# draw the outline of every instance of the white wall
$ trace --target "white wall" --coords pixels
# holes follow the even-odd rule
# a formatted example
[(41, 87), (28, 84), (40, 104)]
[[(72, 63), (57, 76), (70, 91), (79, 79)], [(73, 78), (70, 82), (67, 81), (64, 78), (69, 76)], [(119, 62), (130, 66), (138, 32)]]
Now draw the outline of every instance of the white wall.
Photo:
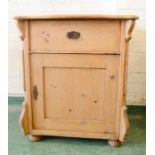
[(16, 15), (35, 14), (47, 14), (54, 13), (58, 14), (69, 13), (94, 14), (107, 13), (109, 14), (119, 12), (117, 13), (135, 14), (140, 16), (140, 20), (138, 21), (134, 32), (132, 41), (130, 42), (129, 59), (129, 70), (128, 87), (127, 102), (128, 104), (141, 105), (145, 104), (145, 45), (145, 0), (9, 0), (9, 44), (8, 42), (9, 48), (9, 78), (8, 76), (9, 82), (9, 95), (16, 96), (22, 96), (24, 92), (23, 91), (22, 68), (22, 63), (21, 54), (22, 44), (19, 38), (19, 33), (15, 22), (12, 18)]

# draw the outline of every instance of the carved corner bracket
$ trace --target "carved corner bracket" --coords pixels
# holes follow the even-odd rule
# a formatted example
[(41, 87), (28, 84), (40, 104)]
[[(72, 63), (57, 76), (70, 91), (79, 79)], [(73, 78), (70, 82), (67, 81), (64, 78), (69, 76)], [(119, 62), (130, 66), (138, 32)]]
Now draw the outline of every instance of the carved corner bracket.
[(131, 20), (127, 21), (126, 25), (127, 23), (126, 27), (126, 31), (125, 38), (126, 42), (130, 42), (129, 41), (132, 37), (132, 32), (134, 28), (135, 24), (135, 20)]
[(28, 107), (27, 102), (24, 101), (23, 104), (22, 111), (19, 119), (19, 123), (22, 130), (25, 135), (29, 134), (29, 130), (28, 117)]
[(25, 22), (24, 21), (20, 21), (20, 19), (17, 23), (18, 28), (20, 32), (20, 39), (23, 41), (25, 37)]
[(126, 140), (127, 136), (127, 134), (129, 126), (129, 122), (127, 112), (127, 108), (124, 104), (121, 109), (121, 118), (120, 131), (120, 135), (119, 139), (122, 143), (123, 142)]

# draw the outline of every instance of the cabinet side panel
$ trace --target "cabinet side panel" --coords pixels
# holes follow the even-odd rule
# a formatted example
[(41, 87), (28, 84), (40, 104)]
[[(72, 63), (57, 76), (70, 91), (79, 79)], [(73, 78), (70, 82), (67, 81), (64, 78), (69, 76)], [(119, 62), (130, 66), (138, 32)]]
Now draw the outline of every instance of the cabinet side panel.
[(30, 40), (29, 35), (29, 21), (24, 21), (25, 25), (25, 34), (23, 48), (24, 46), (24, 71), (25, 75), (24, 73), (25, 85), (25, 102), (27, 103), (28, 111), (28, 115), (29, 127), (31, 133), (32, 127), (32, 118), (31, 103), (31, 78), (30, 65), (29, 54), (28, 50), (29, 52), (29, 38)]
[(128, 45), (129, 41), (131, 38), (131, 34), (135, 24), (135, 20), (123, 20), (121, 24), (121, 36), (120, 53), (121, 53), (120, 57), (119, 74), (119, 83), (118, 106), (119, 104), (118, 108), (117, 123), (118, 121), (117, 128), (118, 129), (116, 129), (120, 136), (120, 140), (122, 141), (126, 138), (127, 132), (129, 125), (126, 105), (126, 94), (127, 82), (128, 64)]

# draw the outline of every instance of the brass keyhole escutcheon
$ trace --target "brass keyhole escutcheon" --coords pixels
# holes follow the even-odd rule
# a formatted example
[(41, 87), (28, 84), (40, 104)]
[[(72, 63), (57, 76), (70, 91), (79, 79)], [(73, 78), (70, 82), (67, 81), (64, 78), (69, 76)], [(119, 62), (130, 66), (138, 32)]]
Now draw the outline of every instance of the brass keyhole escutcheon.
[(67, 35), (66, 33), (68, 39), (79, 39), (80, 37), (80, 32), (72, 31), (68, 32), (67, 31)]
[(37, 86), (34, 86), (33, 89), (33, 96), (34, 100), (37, 100), (38, 98), (38, 91)]

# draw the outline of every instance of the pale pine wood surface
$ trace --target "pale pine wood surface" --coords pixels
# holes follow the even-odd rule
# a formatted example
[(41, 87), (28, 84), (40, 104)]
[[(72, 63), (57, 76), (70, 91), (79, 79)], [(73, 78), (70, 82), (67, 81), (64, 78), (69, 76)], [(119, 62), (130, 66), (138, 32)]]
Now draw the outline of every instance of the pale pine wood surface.
[[(48, 22), (44, 20), (46, 17), (41, 17), (34, 19), (34, 17), (27, 18), (23, 17), (15, 18), (19, 20), (19, 28), (21, 32), (21, 38), (24, 42), (24, 71), (26, 91), (25, 92), (25, 106), (27, 109), (23, 111), (20, 122), (23, 129), (26, 134), (32, 134), (31, 139), (36, 136), (46, 135), (69, 136), (77, 137), (109, 139), (109, 144), (113, 146), (118, 146), (120, 140), (122, 143), (125, 139), (127, 134), (127, 130), (129, 126), (127, 112), (125, 105), (126, 95), (127, 66), (128, 64), (128, 45), (134, 26), (136, 16), (88, 16), (76, 16), (72, 17), (68, 16), (49, 17), (48, 18)], [(73, 40), (66, 37), (67, 31), (78, 31), (84, 37)], [(42, 36), (41, 32), (46, 29), (46, 36)], [(45, 37), (54, 36), (49, 39)], [(28, 116), (26, 121), (25, 116)]]
[[(29, 28), (29, 35), (30, 41), (29, 50), (33, 52), (63, 53), (71, 53), (69, 52), (78, 53), (90, 53), (88, 52), (97, 53), (95, 52), (104, 53), (119, 53), (120, 39), (120, 21), (111, 21), (113, 20), (105, 21), (98, 20), (94, 22), (94, 21), (90, 20), (85, 21), (79, 20), (64, 20), (66, 21), (58, 20), (54, 21), (30, 21)], [(73, 31), (80, 33), (80, 38), (76, 39), (68, 39), (67, 37), (67, 33)]]
[[(115, 122), (116, 113), (115, 109), (117, 105), (116, 103), (117, 93), (117, 86), (118, 70), (117, 68), (119, 60), (119, 56), (111, 56), (77, 55), (73, 54), (67, 55), (63, 54), (60, 55), (56, 54), (52, 55), (48, 54), (31, 54), (32, 74), (32, 86), (37, 85), (38, 89), (39, 96), (37, 101), (34, 100), (33, 106), (34, 118), (37, 119), (33, 121), (36, 128), (40, 128), (55, 129), (62, 130), (60, 129), (76, 131), (80, 130), (111, 133), (115, 132)], [(108, 101), (112, 108), (109, 108), (106, 104)], [(109, 116), (112, 118), (110, 122), (108, 120)], [(110, 94), (112, 97), (108, 98)], [(40, 121), (41, 118), (44, 121)]]
[(18, 20), (37, 20), (52, 19), (61, 19), (59, 20), (68, 19), (85, 19), (83, 20), (88, 19), (110, 19), (114, 20), (116, 19), (123, 20), (121, 19), (125, 20), (132, 19), (137, 19), (140, 17), (133, 15), (120, 15), (122, 14), (114, 15), (66, 15), (68, 14), (64, 15), (58, 15), (54, 14), (56, 15), (53, 14), (53, 15), (35, 16), (29, 15), (31, 16), (16, 16), (15, 19)]

